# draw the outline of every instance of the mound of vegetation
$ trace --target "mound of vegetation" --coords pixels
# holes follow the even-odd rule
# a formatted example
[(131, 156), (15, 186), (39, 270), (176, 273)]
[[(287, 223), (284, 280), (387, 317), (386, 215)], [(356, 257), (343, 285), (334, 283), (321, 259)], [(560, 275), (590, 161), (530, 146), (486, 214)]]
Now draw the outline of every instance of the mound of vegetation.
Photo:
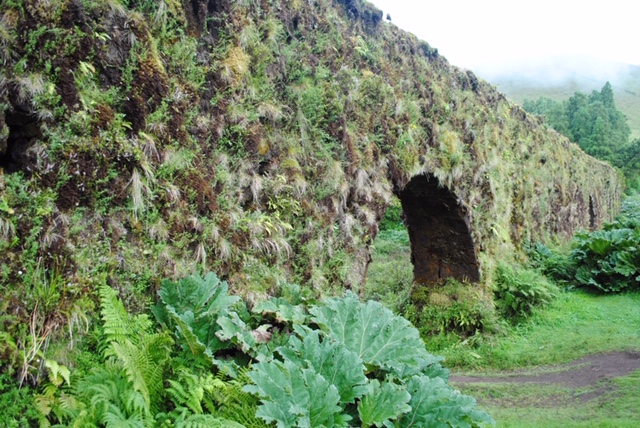
[(554, 251), (543, 245), (539, 244), (532, 250), (532, 260), (542, 271), (558, 280), (580, 287), (585, 287), (608, 293), (635, 290), (640, 290), (640, 202), (636, 196), (625, 201), (621, 212), (615, 221), (607, 224), (600, 230), (578, 233), (573, 239), (570, 252)]
[(100, 289), (102, 325), (95, 347), (101, 355), (73, 371), (53, 360), (45, 361), (50, 381), (36, 400), (42, 427), (57, 423), (73, 426), (112, 426), (121, 425), (195, 427), (283, 427), (412, 426), (461, 426), (476, 427), (493, 421), (488, 415), (476, 409), (474, 400), (455, 391), (447, 383), (448, 373), (420, 342), (417, 329), (376, 302), (361, 303), (354, 295), (328, 299), (316, 304), (303, 301), (296, 287), (289, 287), (288, 297), (271, 298), (249, 310), (239, 298), (227, 294), (228, 285), (210, 273), (205, 277), (193, 276), (177, 282), (164, 281), (159, 292), (160, 299), (154, 310), (156, 322), (145, 314), (133, 316), (127, 313), (115, 290), (105, 286)]

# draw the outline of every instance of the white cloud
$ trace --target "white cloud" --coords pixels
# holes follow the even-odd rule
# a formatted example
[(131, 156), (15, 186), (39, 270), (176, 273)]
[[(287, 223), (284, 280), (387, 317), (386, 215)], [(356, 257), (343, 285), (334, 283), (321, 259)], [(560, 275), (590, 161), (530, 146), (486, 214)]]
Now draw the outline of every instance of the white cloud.
[(373, 3), (391, 15), (393, 24), (413, 33), (440, 51), (452, 64), (473, 70), (482, 75), (494, 75), (508, 72), (530, 70), (541, 64), (547, 68), (551, 65), (564, 69), (578, 67), (584, 71), (586, 67), (595, 72), (600, 64), (614, 62), (640, 65), (640, 49), (637, 44), (639, 37), (637, 26), (633, 21), (637, 18), (640, 6), (627, 0), (589, 1), (541, 0), (534, 2), (495, 0), (420, 1), (416, 0), (374, 0)]

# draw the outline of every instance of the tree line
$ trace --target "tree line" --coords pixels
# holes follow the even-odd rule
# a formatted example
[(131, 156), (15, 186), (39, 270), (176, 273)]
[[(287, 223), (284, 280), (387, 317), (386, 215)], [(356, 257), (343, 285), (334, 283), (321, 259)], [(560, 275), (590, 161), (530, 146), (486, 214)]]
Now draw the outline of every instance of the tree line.
[(630, 139), (631, 133), (625, 115), (616, 108), (612, 86), (608, 81), (599, 92), (595, 90), (589, 95), (577, 92), (566, 101), (557, 101), (544, 97), (533, 100), (526, 99), (523, 104), (524, 109), (531, 113), (543, 116), (547, 124), (579, 145), (587, 154), (608, 162), (621, 170), (627, 179), (628, 189), (640, 189), (640, 174), (637, 169), (640, 164), (640, 139)]

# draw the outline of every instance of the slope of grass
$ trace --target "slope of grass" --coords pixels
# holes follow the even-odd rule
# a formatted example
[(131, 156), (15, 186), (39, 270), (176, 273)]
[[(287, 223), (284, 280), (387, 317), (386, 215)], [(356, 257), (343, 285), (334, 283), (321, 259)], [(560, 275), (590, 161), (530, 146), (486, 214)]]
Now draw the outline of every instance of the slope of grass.
[(380, 232), (373, 246), (372, 262), (369, 268), (365, 290), (365, 298), (380, 301), (395, 312), (400, 312), (403, 305), (408, 301), (410, 288), (413, 280), (413, 266), (410, 260), (410, 245), (409, 238), (406, 228), (396, 230), (384, 230)]
[[(616, 295), (601, 295), (580, 291), (561, 292), (550, 308), (535, 314), (528, 322), (515, 327), (505, 326), (503, 335), (490, 337), (474, 336), (462, 342), (446, 336), (424, 338), (429, 351), (446, 357), (445, 365), (457, 373), (475, 374), (568, 362), (587, 355), (601, 352), (640, 349), (640, 295), (631, 293)], [(456, 385), (463, 393), (476, 397), (481, 407), (495, 419), (498, 427), (604, 427), (636, 427), (640, 422), (640, 370), (627, 376), (581, 388), (571, 388), (561, 385), (486, 383)], [(375, 250), (369, 271), (367, 297), (379, 299), (395, 310), (401, 310), (411, 286), (410, 244), (405, 230), (382, 231), (374, 243)]]
[[(535, 313), (529, 321), (516, 326), (503, 325), (503, 334), (494, 336), (473, 336), (461, 342), (457, 338), (437, 337), (426, 337), (427, 348), (432, 352), (445, 357), (447, 366), (459, 370), (503, 370), (566, 362), (594, 353), (619, 350), (640, 349), (640, 294), (632, 293), (613, 295), (602, 295), (581, 291), (562, 292), (546, 310)], [(382, 231), (374, 243), (375, 249), (370, 266), (365, 297), (380, 300), (395, 311), (401, 310), (410, 290), (412, 278), (412, 266), (410, 260), (410, 243), (405, 230)]]
[(548, 309), (535, 315), (529, 322), (509, 329), (508, 334), (504, 336), (459, 343), (447, 348), (437, 349), (438, 353), (446, 357), (448, 366), (463, 369), (508, 369), (565, 362), (593, 353), (640, 348), (640, 294), (607, 295), (595, 295), (577, 291), (562, 293)]

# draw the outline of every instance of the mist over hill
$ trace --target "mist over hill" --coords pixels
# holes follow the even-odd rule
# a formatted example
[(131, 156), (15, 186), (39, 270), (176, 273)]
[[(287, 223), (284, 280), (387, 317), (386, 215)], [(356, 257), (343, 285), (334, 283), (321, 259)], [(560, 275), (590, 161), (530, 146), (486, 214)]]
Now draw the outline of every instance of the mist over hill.
[(525, 99), (536, 99), (540, 97), (546, 97), (557, 101), (569, 99), (576, 92), (590, 93), (594, 90), (600, 90), (607, 81), (611, 83), (614, 91), (616, 105), (626, 116), (632, 132), (631, 138), (640, 138), (640, 66), (610, 62), (602, 62), (577, 58), (561, 59), (557, 58), (543, 64), (526, 64), (506, 70), (479, 70), (478, 74), (492, 83), (511, 100), (519, 104), (523, 103)]

